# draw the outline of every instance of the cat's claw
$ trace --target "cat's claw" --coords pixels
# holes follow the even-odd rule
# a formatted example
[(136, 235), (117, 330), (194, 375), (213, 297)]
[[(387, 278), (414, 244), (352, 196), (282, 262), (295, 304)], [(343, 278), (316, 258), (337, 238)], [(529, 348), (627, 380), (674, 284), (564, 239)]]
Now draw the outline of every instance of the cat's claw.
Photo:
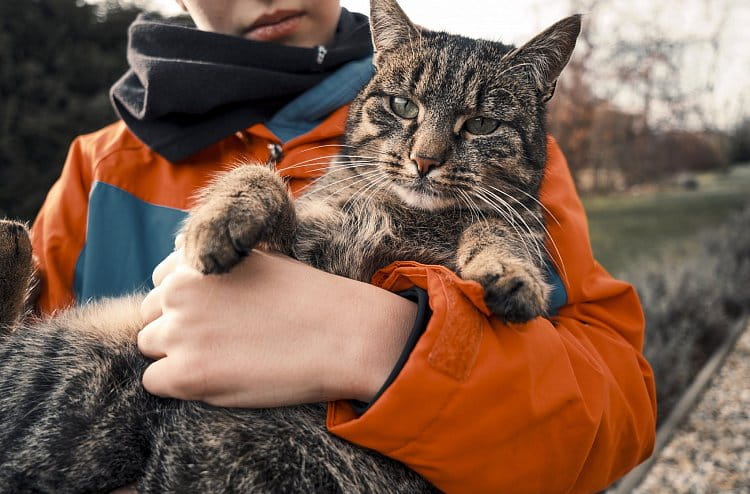
[(512, 323), (523, 323), (546, 314), (547, 302), (549, 294), (549, 286), (542, 280), (538, 279), (531, 273), (520, 271), (507, 270), (503, 273), (494, 273), (488, 274), (478, 281), (484, 286), (485, 295), (484, 299), (487, 306), (494, 314), (505, 322)]
[(228, 272), (244, 258), (256, 245), (262, 236), (263, 226), (246, 219), (238, 222), (235, 215), (207, 215), (203, 217), (198, 210), (188, 221), (183, 231), (184, 237), (184, 252), (185, 258), (190, 265), (205, 274), (219, 274)]

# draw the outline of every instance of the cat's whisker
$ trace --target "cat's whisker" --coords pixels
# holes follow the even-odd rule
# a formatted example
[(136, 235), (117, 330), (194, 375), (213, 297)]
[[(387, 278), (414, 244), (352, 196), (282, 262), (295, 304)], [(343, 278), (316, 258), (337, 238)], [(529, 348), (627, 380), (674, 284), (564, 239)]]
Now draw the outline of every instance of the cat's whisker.
[(367, 190), (374, 183), (381, 179), (381, 177), (377, 175), (367, 179), (364, 184), (351, 195), (341, 207), (341, 210), (345, 212), (350, 215), (355, 205), (357, 196), (362, 194), (362, 191)]
[(453, 210), (458, 209), (462, 216), (464, 212), (468, 210), (468, 212), (473, 223), (474, 217), (473, 212), (470, 207), (462, 196), (462, 192), (460, 189), (456, 189), (450, 192), (455, 201), (453, 206)]
[[(479, 205), (472, 201), (475, 207), (477, 212), (480, 217), (480, 221), (482, 221), (487, 225), (489, 225), (489, 222), (481, 207), (479, 207)], [(471, 197), (479, 197), (472, 192), (468, 194)]]
[(293, 165), (285, 167), (284, 169), (292, 169), (302, 167), (309, 163), (318, 161), (323, 162), (334, 162), (337, 158), (345, 159), (347, 155), (339, 154), (331, 154), (329, 155), (315, 156), (311, 158), (306, 159), (302, 161), (297, 162)]
[(470, 191), (462, 191), (467, 200), (467, 201), (470, 206), (476, 213), (477, 217), (477, 221), (482, 221), (486, 224), (488, 224), (488, 221), (481, 208), (477, 205), (475, 201), (472, 200), (473, 194), (470, 193)]
[(373, 163), (368, 161), (353, 161), (355, 162), (340, 163), (336, 163), (332, 164), (327, 162), (313, 163), (307, 165), (307, 170), (305, 170), (309, 172), (324, 171), (334, 171), (342, 169), (352, 168), (373, 166), (377, 166), (377, 163)]
[[(549, 237), (549, 234), (543, 221), (539, 217), (539, 215), (530, 209), (523, 203), (513, 196), (502, 190), (490, 185), (484, 185), (482, 187), (488, 187), (494, 190), (495, 192), (503, 194), (506, 197), (512, 200), (518, 204), (525, 209), (542, 228)], [(505, 201), (492, 192), (485, 189), (491, 195), (501, 201), (505, 202)], [(519, 218), (526, 224), (521, 214), (514, 208), (512, 208), (514, 212), (516, 212)], [(530, 232), (532, 231), (527, 224), (527, 228)], [(509, 203), (508, 207), (512, 207)]]
[[(544, 244), (544, 235), (537, 235), (536, 233), (526, 221), (521, 213), (510, 204), (506, 202), (505, 203), (512, 212), (516, 218), (518, 218), (529, 233), (529, 237), (525, 237), (530, 240), (533, 246), (539, 260), (539, 266), (544, 266), (546, 262), (543, 252), (549, 256), (549, 252)], [(499, 200), (501, 199), (490, 192), (491, 195)], [(534, 219), (538, 220), (538, 218), (534, 215)]]
[(462, 194), (466, 199), (467, 203), (472, 211), (472, 214), (476, 216), (478, 222), (481, 221), (488, 222), (482, 213), (480, 208), (475, 203), (467, 192), (463, 191)]
[(382, 172), (378, 170), (378, 173), (374, 173), (367, 177), (367, 180), (363, 181), (366, 182), (361, 186), (353, 193), (351, 195), (344, 205), (344, 209), (346, 209), (347, 205), (354, 202), (358, 195), (364, 194), (372, 185), (374, 183), (381, 179), (382, 179)]
[(355, 189), (349, 196), (345, 202), (340, 208), (343, 210), (351, 211), (351, 208), (356, 198), (366, 192), (373, 183), (380, 180), (384, 180), (387, 178), (381, 173), (383, 172), (379, 170), (359, 180), (345, 186), (351, 190)]
[[(542, 253), (542, 247), (547, 252), (546, 247), (542, 244), (541, 249), (539, 240), (534, 236), (534, 232), (519, 212), (510, 204), (492, 192), (483, 187), (481, 189), (491, 197), (495, 199), (505, 206), (511, 215), (513, 215), (520, 220), (527, 231), (529, 232), (531, 241), (532, 241), (538, 256), (541, 266), (545, 265), (544, 257)], [(537, 221), (541, 221), (531, 211), (526, 208)], [(507, 195), (518, 202), (515, 198), (507, 194)], [(544, 229), (544, 224), (540, 222), (540, 223)], [(526, 206), (519, 202), (524, 207)]]
[[(307, 165), (309, 166), (318, 168), (311, 168), (307, 171), (313, 172), (318, 171), (335, 172), (347, 169), (365, 168), (378, 166), (378, 163), (367, 161), (353, 161), (351, 162), (346, 162), (330, 164), (328, 163), (315, 163)], [(318, 180), (323, 177), (319, 177), (315, 179)]]
[[(316, 188), (313, 192), (317, 194), (323, 191), (340, 183), (348, 181), (357, 179), (366, 180), (367, 176), (381, 172), (377, 169), (375, 170), (370, 170), (366, 172), (360, 174), (354, 175), (340, 179), (324, 186), (320, 188)], [(329, 198), (333, 195), (341, 191), (343, 187), (340, 187), (327, 195), (324, 199), (325, 200)], [(351, 184), (347, 184), (345, 187), (350, 187), (355, 184), (360, 182), (356, 181)]]
[(327, 144), (314, 146), (310, 147), (306, 147), (301, 149), (296, 149), (287, 156), (291, 157), (303, 154), (314, 150), (327, 148), (334, 147), (336, 148), (351, 147), (344, 144), (335, 143), (337, 144)]
[(367, 143), (357, 146), (346, 146), (354, 149), (361, 150), (381, 156), (385, 156), (391, 158), (395, 158), (394, 154), (376, 149), (371, 148), (372, 143)]
[(350, 165), (355, 165), (361, 167), (370, 167), (383, 165), (381, 161), (371, 160), (350, 160), (348, 161), (333, 164), (333, 168), (334, 170), (338, 167), (347, 167)]
[[(333, 170), (328, 167), (317, 170), (311, 170), (314, 171), (324, 170), (327, 172), (321, 176), (316, 178), (309, 183), (300, 188), (300, 193), (304, 193), (309, 189), (316, 185), (322, 180), (332, 173), (349, 169), (354, 169), (359, 168), (365, 166), (372, 166), (368, 164), (355, 164), (353, 165), (349, 165), (335, 166)], [(319, 189), (317, 189), (318, 191), (323, 190), (331, 185), (333, 185), (338, 182), (334, 182), (323, 187)], [(358, 176), (363, 175), (363, 173), (359, 173), (346, 178), (344, 179), (355, 178)], [(369, 172), (373, 170), (367, 170)]]
[[(538, 204), (550, 217), (559, 227), (561, 224), (557, 217), (536, 197), (516, 185), (511, 183), (507, 183), (508, 186), (512, 187), (522, 194)], [(525, 162), (531, 162), (532, 160), (526, 153), (522, 151), (521, 156)]]
[(368, 210), (370, 204), (376, 195), (378, 193), (383, 190), (385, 185), (389, 183), (389, 178), (384, 174), (379, 180), (376, 187), (372, 191), (364, 202), (363, 205), (363, 210), (366, 211)]
[[(345, 149), (359, 149), (355, 146), (349, 145), (342, 143), (338, 144), (328, 144), (309, 147), (300, 150), (296, 150), (288, 155), (288, 157), (292, 157), (304, 154), (304, 153), (319, 149), (330, 148), (336, 148), (340, 150)], [(343, 153), (337, 153), (328, 157), (337, 157), (346, 158), (351, 155)], [(373, 151), (377, 153), (379, 152)]]
[(535, 202), (556, 222), (558, 226), (562, 226), (560, 222), (552, 212), (540, 201), (535, 197), (527, 192), (516, 186), (515, 185), (509, 184), (511, 186)]
[(338, 171), (346, 169), (364, 168), (369, 167), (377, 166), (377, 163), (354, 161), (356, 162), (352, 162), (344, 164), (335, 164), (331, 165), (323, 163), (319, 163), (308, 165), (311, 166), (315, 166), (318, 168), (311, 168), (307, 170), (308, 172), (329, 171)]
[(508, 212), (501, 208), (483, 195), (484, 190), (473, 190), (473, 195), (483, 201), (491, 208), (503, 216), (503, 217), (514, 230), (518, 236), (518, 238), (521, 242), (530, 260), (533, 257), (527, 243), (524, 235), (522, 234), (512, 216)]
[[(286, 170), (298, 168), (317, 162), (320, 164), (327, 163), (335, 164), (336, 163), (345, 163), (352, 160), (350, 158), (375, 162), (378, 159), (368, 156), (355, 156), (338, 154), (336, 155), (331, 155), (319, 156), (305, 160), (284, 168)], [(335, 161), (339, 159), (342, 161)]]
[[(326, 155), (313, 157), (303, 161), (299, 163), (322, 158), (326, 158), (347, 160), (351, 158), (363, 158), (375, 160), (379, 159), (375, 156), (367, 155), (361, 155), (359, 154), (355, 155), (347, 153), (344, 149), (342, 152)], [(358, 147), (343, 144), (336, 147), (350, 149), (356, 149), (358, 153), (362, 150), (376, 154), (383, 155), (387, 155), (387, 153), (380, 152), (375, 150), (366, 149), (364, 146)], [(308, 148), (311, 149), (316, 149), (314, 148)]]
[[(322, 176), (317, 178), (311, 182), (300, 189), (300, 193), (306, 192), (305, 191), (310, 188), (313, 188), (311, 194), (316, 194), (342, 182), (349, 180), (353, 180), (358, 178), (362, 175), (352, 175), (341, 179), (318, 188), (314, 188), (312, 187), (317, 186), (320, 181), (328, 177), (327, 173)], [(338, 189), (332, 193), (334, 194), (342, 189)]]
[[(487, 186), (500, 193), (501, 193), (517, 202), (529, 212), (544, 230), (546, 237), (550, 242), (553, 247), (555, 252), (555, 257), (551, 254), (545, 244), (545, 249), (549, 255), (550, 259), (562, 272), (563, 276), (567, 282), (567, 274), (561, 253), (553, 237), (542, 220), (535, 214), (524, 204), (512, 195), (493, 186), (487, 184)], [(517, 189), (525, 194), (532, 199), (543, 208), (549, 212), (545, 206), (539, 201), (537, 199), (518, 188), (514, 186)]]
[[(489, 191), (483, 189), (482, 192), (485, 194), (490, 195), (490, 198), (483, 196), (481, 197), (498, 212), (502, 214), (510, 224), (517, 234), (530, 258), (532, 258), (531, 252), (526, 241), (527, 237), (521, 233), (519, 229), (521, 226), (514, 218), (520, 219), (527, 232), (533, 233), (526, 222), (519, 216), (517, 211), (506, 202), (495, 196), (493, 197)], [(541, 252), (535, 243), (536, 250), (539, 257), (541, 260)], [(501, 203), (501, 205), (494, 204), (490, 199), (495, 199)]]
[(355, 206), (357, 197), (365, 194), (371, 188), (380, 181), (386, 180), (381, 173), (374, 176), (368, 177), (364, 184), (356, 191), (350, 196), (341, 208), (348, 213), (351, 213), (353, 207)]
[(460, 195), (464, 200), (468, 207), (473, 220), (476, 212), (477, 221), (481, 221), (481, 218), (479, 214), (479, 208), (472, 202), (471, 198), (467, 192), (459, 188), (457, 190)]

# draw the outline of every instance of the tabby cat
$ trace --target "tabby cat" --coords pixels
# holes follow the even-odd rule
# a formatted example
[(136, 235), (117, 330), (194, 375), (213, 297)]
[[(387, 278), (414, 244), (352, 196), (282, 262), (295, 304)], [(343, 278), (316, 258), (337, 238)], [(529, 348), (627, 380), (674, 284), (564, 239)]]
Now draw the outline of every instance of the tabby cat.
[[(487, 306), (507, 322), (521, 322), (544, 314), (550, 289), (545, 277), (545, 230), (537, 198), (546, 158), (545, 105), (571, 53), (581, 27), (578, 15), (561, 20), (520, 48), (421, 29), (411, 23), (394, 0), (371, 0), (376, 73), (351, 106), (343, 155), (308, 193), (293, 204), (283, 181), (266, 166), (241, 166), (220, 177), (205, 193), (183, 228), (187, 260), (205, 273), (224, 273), (258, 244), (280, 251), (327, 271), (367, 282), (376, 270), (396, 260), (409, 259), (429, 264), (441, 264), (484, 287)], [(31, 252), (26, 229), (8, 221), (0, 223), (0, 323), (4, 323), (0, 354), (0, 492), (104, 492), (131, 483), (141, 492), (415, 492), (432, 490), (424, 480), (397, 462), (347, 443), (325, 432), (324, 404), (254, 410), (216, 408), (201, 403), (159, 398), (144, 392), (140, 378), (148, 362), (136, 348), (141, 296), (108, 300), (71, 309), (51, 319), (18, 321), (31, 273)]]

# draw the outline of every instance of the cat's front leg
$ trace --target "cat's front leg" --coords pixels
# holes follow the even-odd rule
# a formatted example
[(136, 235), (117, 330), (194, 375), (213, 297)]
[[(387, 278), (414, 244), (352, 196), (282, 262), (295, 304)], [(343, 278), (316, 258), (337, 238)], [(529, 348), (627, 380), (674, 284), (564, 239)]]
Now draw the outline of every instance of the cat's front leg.
[(550, 291), (550, 287), (540, 267), (542, 262), (531, 257), (539, 253), (537, 246), (539, 241), (529, 237), (519, 239), (518, 233), (499, 221), (498, 222), (477, 223), (469, 227), (461, 237), (457, 258), (459, 273), (462, 278), (479, 282), (483, 286), (485, 294), (484, 300), (491, 312), (506, 322), (521, 323), (545, 314)]
[(198, 205), (191, 212), (183, 228), (185, 257), (191, 265), (206, 274), (226, 273), (261, 242), (270, 248), (289, 254), (295, 227), (295, 213), (293, 204), (286, 185), (278, 175), (267, 167), (255, 165), (243, 165), (223, 174), (202, 192)]

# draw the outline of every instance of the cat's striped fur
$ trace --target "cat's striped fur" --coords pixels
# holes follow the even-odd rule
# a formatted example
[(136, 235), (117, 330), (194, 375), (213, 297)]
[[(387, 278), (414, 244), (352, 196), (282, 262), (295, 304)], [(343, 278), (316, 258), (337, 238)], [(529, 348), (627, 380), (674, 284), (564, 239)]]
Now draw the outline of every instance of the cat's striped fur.
[[(367, 281), (376, 270), (399, 258), (444, 265), (484, 285), (488, 307), (507, 321), (524, 321), (544, 313), (549, 290), (543, 274), (545, 231), (537, 197), (546, 159), (544, 106), (572, 50), (580, 28), (579, 17), (566, 18), (518, 50), (502, 44), (423, 30), (410, 22), (393, 0), (371, 1), (377, 73), (352, 104), (343, 155), (334, 160), (328, 173), (294, 205), (282, 181), (266, 167), (242, 166), (221, 177), (206, 192), (184, 228), (186, 258), (205, 272), (226, 272), (260, 241), (327, 271)], [(0, 222), (0, 278), (2, 338), (0, 349), (0, 492), (100, 492), (134, 482), (140, 492), (417, 492), (431, 489), (421, 478), (398, 463), (335, 438), (325, 431), (324, 406), (315, 405), (264, 410), (233, 410), (155, 397), (143, 391), (140, 380), (148, 361), (137, 351), (135, 336), (141, 327), (138, 297), (115, 299), (73, 309), (47, 320), (28, 319), (17, 325), (32, 265), (26, 230), (11, 222)]]

